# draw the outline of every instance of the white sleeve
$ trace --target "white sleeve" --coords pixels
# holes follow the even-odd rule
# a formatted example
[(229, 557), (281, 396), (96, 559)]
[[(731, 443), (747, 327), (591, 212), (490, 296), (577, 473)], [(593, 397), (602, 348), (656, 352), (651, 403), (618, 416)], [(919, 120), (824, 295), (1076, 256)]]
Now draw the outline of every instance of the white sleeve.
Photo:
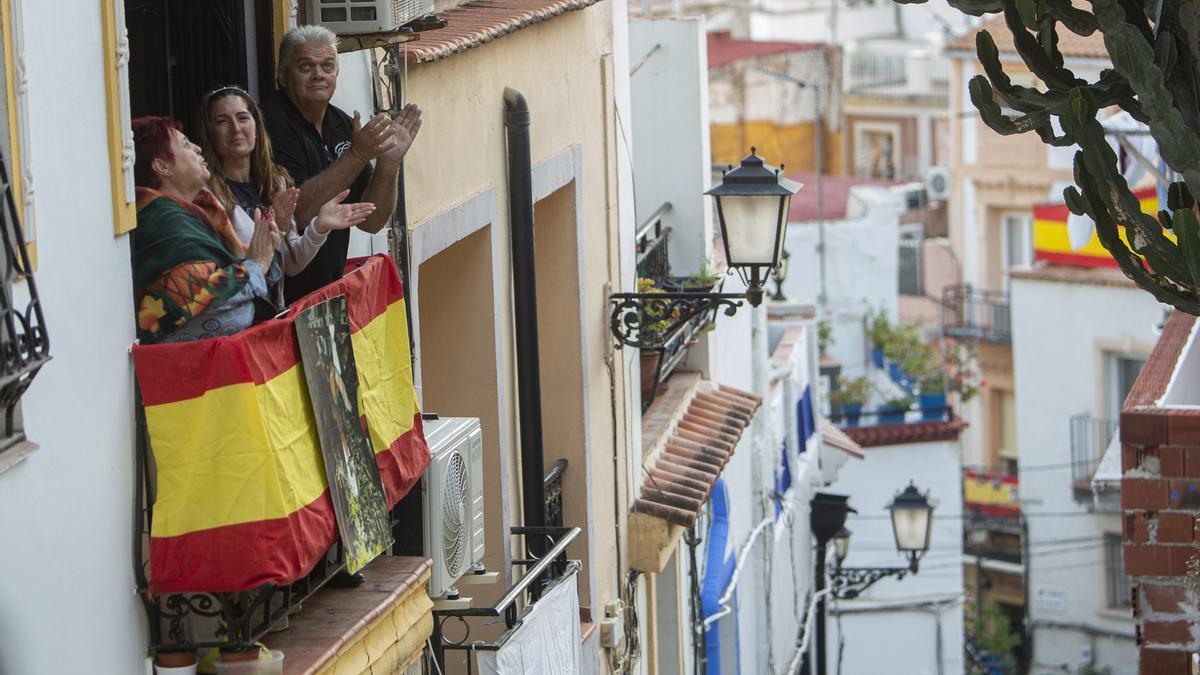
[(316, 216), (310, 222), (303, 235), (297, 234), (294, 227), (289, 229), (286, 243), (281, 241), (280, 245), (284, 260), (284, 273), (289, 276), (294, 276), (304, 269), (314, 257), (327, 238), (328, 233), (323, 234), (319, 233), (316, 227)]

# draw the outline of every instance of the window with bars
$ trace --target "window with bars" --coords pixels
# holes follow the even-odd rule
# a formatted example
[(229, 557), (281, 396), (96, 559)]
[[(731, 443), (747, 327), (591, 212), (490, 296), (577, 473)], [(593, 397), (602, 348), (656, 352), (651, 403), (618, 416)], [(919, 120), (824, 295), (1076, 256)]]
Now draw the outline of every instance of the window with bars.
[(923, 272), (923, 237), (920, 229), (900, 232), (899, 245), (898, 267), (899, 275), (898, 293), (902, 295), (924, 297)]
[(1123, 565), (1123, 554), (1120, 534), (1106, 533), (1104, 537), (1105, 571), (1108, 606), (1112, 608), (1131, 608), (1131, 594), (1129, 577), (1125, 573)]

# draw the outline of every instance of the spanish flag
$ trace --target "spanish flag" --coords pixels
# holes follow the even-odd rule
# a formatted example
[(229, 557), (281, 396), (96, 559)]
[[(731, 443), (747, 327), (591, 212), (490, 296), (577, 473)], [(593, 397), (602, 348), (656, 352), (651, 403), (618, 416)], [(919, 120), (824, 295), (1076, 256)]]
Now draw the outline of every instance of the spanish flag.
[(286, 585), (306, 575), (336, 539), (336, 522), (293, 322), (299, 311), (341, 294), (347, 297), (353, 348), (359, 376), (360, 408), (378, 463), (389, 509), (410, 490), (429, 463), (413, 381), (403, 288), (393, 262), (381, 255), (349, 263), (345, 278), (298, 301), (285, 317), (266, 321), (236, 335), (188, 343), (136, 346), (133, 354), (144, 407), (155, 472), (150, 549), (151, 586), (156, 592), (231, 592), (251, 589), (264, 584)]
[[(1103, 246), (1093, 227), (1086, 243), (1081, 246), (1072, 246), (1068, 223), (1071, 215), (1067, 206), (1060, 203), (1033, 206), (1033, 226), (1034, 260), (1054, 264), (1088, 267), (1117, 267), (1117, 263)], [(1157, 217), (1159, 207), (1155, 188), (1136, 190), (1135, 195), (1139, 200), (1143, 212)], [(1128, 245), (1125, 226), (1121, 225), (1117, 236)], [(1167, 231), (1166, 236), (1174, 241), (1174, 232)]]

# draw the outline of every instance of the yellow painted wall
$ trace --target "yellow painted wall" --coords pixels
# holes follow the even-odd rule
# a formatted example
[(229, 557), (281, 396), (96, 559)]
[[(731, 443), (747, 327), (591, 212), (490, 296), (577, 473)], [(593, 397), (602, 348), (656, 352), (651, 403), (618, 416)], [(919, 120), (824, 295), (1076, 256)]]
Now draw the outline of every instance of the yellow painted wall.
[[(406, 160), (407, 216), (413, 228), (490, 187), (496, 189), (497, 205), (493, 227), (503, 250), (494, 261), (498, 286), (493, 290), (507, 309), (500, 313), (502, 341), (496, 346), (504, 382), (515, 382), (515, 357), (512, 333), (506, 153), (503, 94), (506, 86), (522, 91), (531, 109), (532, 160), (534, 165), (578, 144), (582, 152), (581, 178), (578, 182), (583, 239), (574, 243), (585, 263), (569, 311), (541, 316), (542, 341), (553, 340), (556, 333), (571, 349), (578, 374), (543, 389), (543, 400), (575, 400), (572, 423), (582, 430), (587, 419), (591, 426), (581, 438), (590, 446), (591, 468), (572, 460), (564, 480), (567, 517), (590, 512), (608, 521), (614, 512), (613, 491), (614, 461), (610, 376), (603, 359), (608, 349), (606, 283), (617, 278), (617, 209), (610, 201), (616, 179), (612, 159), (615, 142), (610, 116), (611, 85), (605, 70), (611, 50), (611, 4), (601, 3), (584, 10), (571, 12), (438, 62), (409, 66), (407, 98), (424, 108), (423, 129)], [(587, 569), (580, 583), (580, 604), (598, 609), (615, 596), (616, 562), (613, 527), (589, 529), (587, 522), (570, 522), (583, 527), (585, 532), (567, 552), (590, 563), (596, 588), (589, 588)], [(516, 423), (516, 391), (513, 385), (502, 402), (500, 415), (509, 421), (505, 437), (485, 442), (485, 452), (498, 456), (504, 443), (510, 485), (509, 516), (520, 523), (519, 456)], [(422, 276), (418, 290), (421, 307), (438, 300), (437, 285)], [(469, 382), (438, 394), (440, 400), (468, 394)], [(567, 450), (547, 444), (545, 454), (547, 465)], [(622, 398), (625, 387), (617, 367), (616, 395)], [(539, 210), (538, 216), (549, 218), (561, 205)], [(543, 372), (559, 367), (543, 358)], [(580, 386), (588, 386), (586, 404)], [(618, 397), (616, 410), (626, 406)], [(588, 362), (580, 362), (584, 348)], [(423, 351), (437, 348), (425, 343)], [(623, 445), (616, 454), (624, 458)]]
[[(751, 146), (758, 147), (758, 154), (774, 165), (785, 164), (788, 171), (815, 172), (815, 122), (806, 122), (790, 125), (781, 125), (769, 120), (755, 120), (737, 124), (710, 124), (710, 139), (714, 164), (735, 164), (748, 154)], [(824, 139), (825, 174), (842, 175), (844, 171), (841, 133), (827, 129)]]

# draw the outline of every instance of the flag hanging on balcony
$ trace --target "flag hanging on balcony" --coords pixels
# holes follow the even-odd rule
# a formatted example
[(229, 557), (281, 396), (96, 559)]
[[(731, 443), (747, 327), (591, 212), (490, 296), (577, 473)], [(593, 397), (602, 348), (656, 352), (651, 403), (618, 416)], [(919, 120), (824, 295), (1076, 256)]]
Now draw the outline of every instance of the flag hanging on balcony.
[[(1076, 241), (1071, 229), (1074, 217), (1064, 203), (1039, 204), (1033, 207), (1033, 232), (1034, 260), (1050, 263), (1080, 267), (1117, 267), (1117, 263), (1102, 245), (1090, 220), (1083, 216), (1086, 227)], [(1159, 206), (1155, 189), (1153, 187), (1135, 191), (1143, 212), (1152, 215), (1156, 214)], [(1121, 226), (1117, 235), (1128, 244), (1125, 228)], [(1174, 241), (1174, 233), (1167, 231), (1166, 236)]]
[(404, 294), (396, 267), (382, 254), (349, 264), (345, 278), (298, 301), (285, 317), (267, 321), (234, 336), (187, 343), (138, 346), (133, 351), (156, 473), (150, 548), (151, 585), (156, 592), (247, 590), (266, 583), (285, 585), (305, 576), (337, 538), (336, 521), (327, 486), (315, 419), (304, 378), (294, 324), (298, 312), (337, 295), (347, 296), (353, 352), (358, 366), (360, 408), (377, 461), (389, 509), (410, 490), (429, 463), (413, 382)]

